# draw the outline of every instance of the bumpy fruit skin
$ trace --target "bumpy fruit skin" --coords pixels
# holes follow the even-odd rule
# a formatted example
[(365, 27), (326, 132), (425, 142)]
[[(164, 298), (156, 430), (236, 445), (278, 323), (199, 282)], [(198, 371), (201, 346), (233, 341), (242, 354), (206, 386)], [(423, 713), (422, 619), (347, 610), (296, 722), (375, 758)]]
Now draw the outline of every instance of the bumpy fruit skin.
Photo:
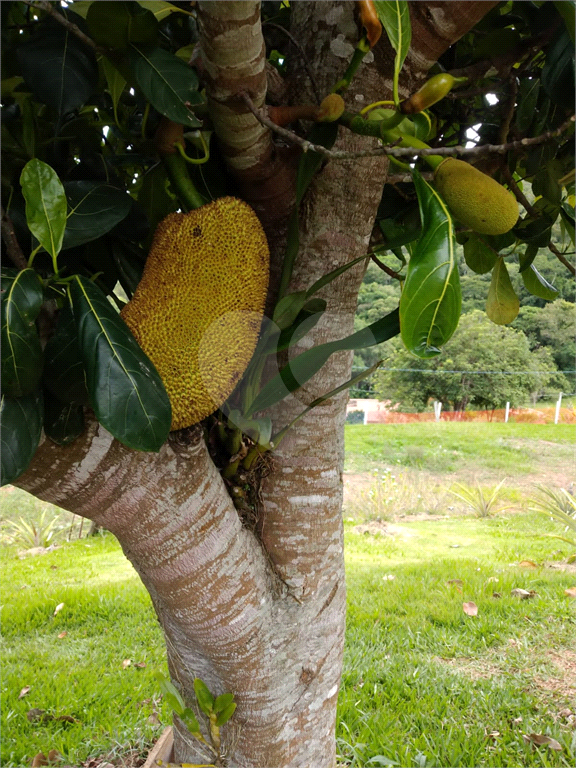
[(263, 230), (253, 210), (241, 200), (225, 197), (185, 214), (171, 213), (158, 225), (142, 278), (131, 301), (123, 308), (121, 315), (140, 345), (155, 365), (167, 390), (172, 407), (172, 430), (189, 427), (215, 411), (231, 393), (248, 365), (258, 339), (268, 284), (269, 268), (269, 250)]
[(456, 218), (463, 224), (482, 234), (497, 235), (506, 233), (516, 224), (519, 214), (518, 204), (514, 195), (493, 179), (467, 163), (453, 158), (447, 158), (437, 167), (434, 177), (436, 188)]

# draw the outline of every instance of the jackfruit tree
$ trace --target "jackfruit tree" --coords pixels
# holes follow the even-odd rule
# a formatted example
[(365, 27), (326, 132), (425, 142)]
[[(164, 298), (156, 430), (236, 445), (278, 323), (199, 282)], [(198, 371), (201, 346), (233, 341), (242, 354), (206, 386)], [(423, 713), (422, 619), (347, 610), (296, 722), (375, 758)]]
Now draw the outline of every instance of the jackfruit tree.
[[(463, 242), (468, 266), (479, 273), (493, 272), (485, 309), (492, 322), (510, 324), (519, 312), (506, 264), (518, 259), (526, 288), (548, 301), (557, 294), (538, 272), (538, 249), (549, 249), (574, 275), (574, 8), (571, 2), (253, 2), (53, 2), (27, 0), (2, 3), (3, 272), (2, 277), (2, 479), (103, 526), (115, 535), (147, 588), (165, 636), (171, 682), (163, 687), (174, 707), (174, 761), (250, 768), (335, 765), (335, 720), (344, 641), (345, 591), (341, 518), (344, 420), (347, 387), (369, 371), (350, 377), (353, 352), (398, 336), (413, 356), (436, 357), (457, 327), (462, 302), (454, 243)], [(369, 258), (403, 284), (399, 307), (353, 334), (358, 289)], [(551, 243), (551, 227), (559, 220), (565, 240)]]

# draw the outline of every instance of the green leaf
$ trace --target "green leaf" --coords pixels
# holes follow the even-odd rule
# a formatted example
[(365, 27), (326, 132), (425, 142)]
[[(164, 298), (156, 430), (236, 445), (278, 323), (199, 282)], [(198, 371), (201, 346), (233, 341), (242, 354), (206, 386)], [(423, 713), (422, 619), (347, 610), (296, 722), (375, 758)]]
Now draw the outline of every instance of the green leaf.
[(82, 405), (68, 403), (64, 403), (48, 391), (44, 391), (44, 430), (46, 435), (54, 442), (59, 445), (67, 445), (74, 441), (84, 430), (84, 414)]
[[(98, 80), (98, 69), (94, 53), (73, 34), (61, 25), (49, 19), (40, 25), (38, 32), (17, 49), (22, 75), (26, 83), (38, 101), (54, 109), (60, 116), (64, 116), (86, 103), (96, 88)], [(81, 18), (68, 10), (61, 8), (59, 12), (64, 14), (72, 23), (85, 27)]]
[(208, 717), (213, 711), (215, 700), (205, 683), (199, 678), (195, 678), (193, 684), (196, 698), (200, 708)]
[(342, 391), (351, 387), (368, 377), (382, 364), (383, 360), (378, 360), (375, 364), (357, 374), (347, 381), (329, 392), (317, 398), (303, 411), (297, 416), (273, 438), (273, 445), (276, 447), (284, 435), (297, 421), (308, 413), (312, 409), (338, 394)]
[(119, 441), (131, 448), (147, 451), (158, 451), (167, 438), (171, 423), (171, 406), (163, 384), (154, 366), (141, 349), (128, 328), (102, 292), (86, 278), (76, 275), (70, 285), (73, 312), (78, 332), (78, 340), (86, 376), (91, 405), (99, 422)]
[(538, 252), (539, 248), (536, 246), (528, 245), (525, 250), (524, 254), (519, 254), (519, 272), (521, 273), (528, 269), (534, 260)]
[(546, 53), (546, 62), (542, 70), (541, 79), (541, 84), (544, 90), (551, 100), (563, 108), (573, 110), (575, 95), (574, 72), (574, 45), (567, 30), (563, 30), (550, 45)]
[(13, 398), (3, 394), (0, 403), (1, 451), (1, 485), (12, 483), (25, 471), (33, 457), (39, 444), (42, 428), (42, 418), (43, 412), (41, 391), (36, 392), (19, 398)]
[(191, 16), (190, 12), (183, 9), (163, 0), (138, 0), (138, 4), (144, 8), (152, 12), (158, 21), (162, 20), (172, 13), (178, 12)]
[(213, 712), (218, 714), (224, 711), (234, 700), (234, 693), (225, 693), (220, 695), (215, 699), (213, 707)]
[[(309, 150), (302, 155), (299, 161), (296, 184), (296, 206), (300, 203), (313, 178), (324, 161), (324, 157), (319, 153)], [(312, 128), (306, 137), (311, 143), (322, 146), (328, 149), (332, 148), (336, 140), (338, 132), (338, 123), (317, 123)]]
[(63, 250), (71, 248), (97, 239), (108, 232), (127, 216), (133, 203), (131, 196), (124, 191), (110, 185), (91, 181), (70, 181), (65, 184), (65, 192), (71, 211), (68, 217), (62, 246)]
[(198, 79), (194, 70), (174, 55), (160, 48), (156, 48), (148, 54), (132, 45), (132, 66), (137, 83), (146, 98), (158, 112), (173, 121), (189, 128), (199, 128), (201, 124), (190, 108), (204, 103), (205, 99), (198, 91)]
[(516, 226), (514, 228), (514, 234), (522, 241), (538, 247), (547, 247), (551, 236), (551, 229), (552, 225), (550, 221), (547, 217), (543, 216), (536, 219), (526, 218)]
[(45, 359), (44, 366), (44, 387), (64, 404), (89, 405), (89, 399), (83, 363), (78, 342), (76, 325), (70, 304), (66, 304), (60, 311), (53, 336), (48, 340), (44, 352)]
[(168, 214), (177, 210), (178, 206), (178, 202), (168, 192), (168, 177), (164, 163), (159, 163), (145, 173), (137, 198), (138, 202), (143, 208), (145, 212), (152, 231), (156, 229), (157, 224)]
[[(323, 161), (322, 155), (312, 151), (304, 152), (299, 161), (296, 184), (296, 200), (294, 209), (290, 217), (288, 225), (287, 242), (283, 268), (278, 295), (283, 298), (288, 288), (293, 270), (293, 265), (299, 250), (299, 222), (298, 207), (308, 187)], [(317, 123), (312, 128), (307, 137), (312, 143), (326, 147), (331, 148), (335, 142), (338, 131), (338, 123)]]
[(486, 303), (486, 312), (489, 318), (495, 323), (500, 325), (509, 324), (515, 319), (518, 314), (520, 305), (519, 300), (512, 286), (503, 257), (499, 257), (493, 270), (491, 282)]
[(235, 711), (237, 706), (235, 702), (232, 702), (225, 708), (219, 713), (216, 719), (216, 726), (220, 727), (230, 720), (233, 715)]
[(484, 274), (492, 270), (499, 255), (477, 234), (473, 233), (468, 235), (463, 247), (465, 261), (469, 268), (478, 274)]
[(574, 209), (569, 206), (568, 203), (563, 203), (560, 209), (560, 213), (562, 221), (571, 240), (573, 245), (575, 244), (575, 226)]
[(55, 171), (45, 163), (35, 158), (25, 165), (22, 171), (20, 179), (23, 194), (26, 201), (26, 217), (28, 226), (31, 232), (45, 249), (55, 259), (61, 249), (66, 226), (67, 206), (64, 188)]
[(307, 382), (326, 362), (333, 353), (339, 351), (361, 349), (381, 343), (397, 335), (400, 331), (398, 309), (363, 329), (343, 339), (322, 344), (305, 351), (297, 356), (281, 369), (279, 373), (267, 382), (245, 412), (246, 417), (267, 408), (278, 402)]
[(113, 103), (114, 118), (117, 125), (119, 125), (119, 121), (117, 109), (120, 98), (126, 85), (126, 80), (114, 65), (105, 57), (101, 57), (101, 63), (107, 83), (109, 92)]
[(523, 78), (520, 80), (519, 97), (519, 105), (516, 114), (516, 125), (522, 134), (528, 135), (529, 129), (534, 119), (540, 88), (540, 78)]
[(318, 279), (306, 292), (307, 297), (311, 297), (313, 295), (353, 266), (370, 257), (363, 255), (339, 267)]
[(410, 47), (411, 37), (411, 23), (408, 2), (404, 0), (373, 0), (379, 18), (388, 36), (390, 43), (396, 52), (394, 67), (394, 100), (398, 102), (398, 77)]
[(153, 13), (132, 2), (120, 2), (108, 0), (100, 0), (97, 2), (93, 2), (88, 11), (86, 18), (91, 36), (99, 45), (120, 50), (126, 49), (130, 42), (138, 44), (152, 44), (156, 43), (158, 25)]
[(548, 301), (553, 301), (558, 297), (559, 293), (538, 271), (531, 263), (528, 268), (521, 272), (524, 285), (531, 294)]
[(186, 707), (183, 712), (179, 715), (180, 717), (191, 734), (195, 735), (200, 733), (200, 727), (197, 719), (194, 713), (190, 707)]
[(154, 675), (160, 686), (164, 698), (175, 713), (181, 716), (185, 713), (186, 709), (185, 703), (180, 693), (168, 678), (164, 676), (161, 672), (155, 669)]
[(307, 291), (301, 291), (296, 293), (286, 295), (280, 299), (275, 308), (273, 316), (273, 320), (280, 329), (282, 330), (291, 326), (307, 300)]
[(400, 301), (400, 323), (402, 339), (408, 350), (419, 357), (428, 358), (437, 355), (441, 346), (452, 336), (458, 324), (461, 307), (461, 296), (455, 249), (455, 239), (452, 221), (446, 205), (433, 187), (423, 180), (419, 173), (414, 171), (413, 175), (421, 213), (422, 225), (422, 235), (411, 255)]
[(564, 21), (567, 30), (573, 45), (575, 42), (575, 26), (576, 4), (571, 0), (554, 0), (554, 5)]
[(42, 372), (42, 350), (35, 323), (41, 307), (43, 298), (42, 285), (35, 271), (31, 269), (24, 269), (15, 276), (1, 275), (1, 370), (3, 393), (11, 397), (18, 397), (29, 395), (37, 389)]

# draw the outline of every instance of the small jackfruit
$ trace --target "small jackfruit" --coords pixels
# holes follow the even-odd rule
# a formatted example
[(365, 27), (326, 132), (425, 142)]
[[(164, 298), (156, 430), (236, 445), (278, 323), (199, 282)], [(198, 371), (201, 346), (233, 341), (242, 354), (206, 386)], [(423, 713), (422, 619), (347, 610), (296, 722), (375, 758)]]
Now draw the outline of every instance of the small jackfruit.
[(172, 430), (191, 426), (215, 411), (232, 392), (251, 359), (259, 334), (269, 277), (269, 252), (265, 234), (253, 210), (241, 200), (225, 197), (185, 214), (175, 213), (168, 215), (157, 227), (142, 278), (131, 300), (121, 311), (121, 315), (142, 348), (154, 364), (166, 388), (172, 407)]
[(482, 234), (497, 235), (506, 233), (516, 224), (519, 214), (518, 204), (514, 195), (493, 179), (466, 162), (453, 158), (447, 158), (436, 168), (434, 179), (436, 188), (456, 218), (463, 224)]

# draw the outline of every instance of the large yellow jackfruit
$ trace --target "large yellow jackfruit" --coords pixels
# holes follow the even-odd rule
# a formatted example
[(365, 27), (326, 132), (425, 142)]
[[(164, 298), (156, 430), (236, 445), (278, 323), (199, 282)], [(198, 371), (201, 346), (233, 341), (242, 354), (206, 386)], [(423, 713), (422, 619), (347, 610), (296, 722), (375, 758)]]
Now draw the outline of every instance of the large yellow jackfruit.
[(132, 299), (122, 310), (121, 315), (140, 345), (155, 365), (166, 388), (172, 407), (172, 430), (180, 429), (196, 423), (215, 411), (231, 393), (248, 365), (258, 339), (268, 284), (269, 268), (269, 251), (265, 235), (253, 210), (241, 200), (225, 197), (185, 214), (171, 213), (158, 225), (142, 277)]
[(506, 233), (516, 224), (519, 214), (518, 204), (514, 195), (493, 179), (466, 162), (452, 158), (447, 158), (436, 168), (434, 180), (438, 191), (456, 218), (463, 224), (482, 234), (497, 235)]

